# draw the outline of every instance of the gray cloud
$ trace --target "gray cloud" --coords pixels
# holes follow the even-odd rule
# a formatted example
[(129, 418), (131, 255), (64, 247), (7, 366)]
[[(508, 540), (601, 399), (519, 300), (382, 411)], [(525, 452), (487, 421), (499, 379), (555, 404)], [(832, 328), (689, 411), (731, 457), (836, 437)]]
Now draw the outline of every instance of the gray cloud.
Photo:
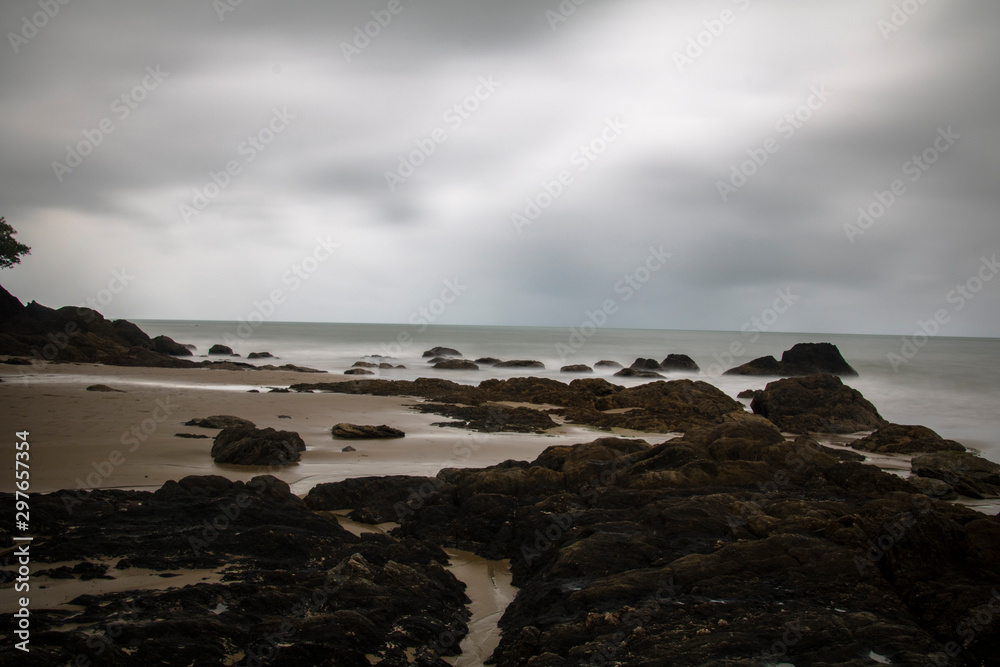
[[(347, 60), (343, 49), (389, 2), (328, 3), (245, 0), (220, 20), (210, 2), (148, 5), (104, 0), (65, 6), (15, 52), (8, 37), (0, 64), (0, 197), (2, 211), (34, 253), (0, 278), (18, 296), (60, 306), (94, 295), (124, 265), (137, 278), (107, 309), (109, 316), (224, 319), (244, 317), (326, 235), (341, 248), (293, 293), (276, 317), (287, 320), (402, 321), (440, 291), (443, 280), (459, 277), (469, 288), (441, 322), (574, 326), (659, 244), (674, 256), (617, 315), (614, 326), (733, 329), (768, 305), (778, 289), (793, 288), (802, 300), (779, 324), (785, 330), (907, 334), (1000, 247), (996, 177), (1000, 152), (1000, 92), (993, 83), (1000, 48), (992, 37), (1000, 7), (944, 1), (926, 4), (886, 39), (877, 24), (891, 15), (894, 2), (854, 0), (823, 7), (779, 0), (688, 5), (590, 0), (552, 29), (550, 18), (560, 3), (410, 2)], [(1000, 336), (998, 283), (988, 285), (949, 326), (948, 335)], [(914, 182), (903, 166), (948, 127), (962, 136)], [(52, 167), (105, 119), (114, 129), (60, 182)], [(907, 190), (860, 236), (844, 229), (898, 178)], [(718, 186), (770, 139), (780, 148), (723, 202)], [(18, 33), (39, 4), (20, 0), (0, 8), (2, 32)], [(821, 85), (832, 94), (790, 133), (787, 121)], [(258, 151), (247, 138), (266, 139), (275, 108), (295, 116)], [(532, 201), (546, 206), (520, 234), (511, 219)], [(422, 162), (390, 190), (385, 172), (400, 172), (400, 160)], [(679, 69), (675, 56), (700, 37), (704, 51)], [(727, 9), (734, 19), (713, 39), (703, 32)], [(156, 66), (169, 74), (151, 90), (136, 89)], [(186, 222), (180, 206), (194, 204), (197, 192), (211, 200)], [(545, 190), (562, 171), (572, 178), (550, 201)], [(624, 128), (604, 145), (599, 137), (615, 117)], [(480, 77), (499, 82), (486, 92)], [(129, 105), (133, 89), (145, 99)]]

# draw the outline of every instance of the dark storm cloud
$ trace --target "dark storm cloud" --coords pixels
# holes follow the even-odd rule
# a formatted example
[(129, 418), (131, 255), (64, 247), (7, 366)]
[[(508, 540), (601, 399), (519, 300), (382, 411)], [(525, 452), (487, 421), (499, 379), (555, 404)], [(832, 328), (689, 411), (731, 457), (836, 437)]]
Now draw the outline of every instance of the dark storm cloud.
[[(33, 255), (1, 278), (14, 293), (55, 305), (76, 302), (104, 287), (113, 271), (127, 265), (137, 278), (106, 310), (115, 317), (241, 318), (315, 247), (318, 238), (334, 238), (342, 248), (300, 287), (276, 317), (288, 320), (403, 321), (456, 277), (469, 286), (440, 322), (575, 326), (659, 245), (673, 256), (616, 317), (615, 326), (733, 329), (769, 305), (778, 290), (792, 289), (802, 297), (778, 325), (785, 330), (909, 333), (999, 249), (997, 176), (1000, 151), (1000, 92), (994, 84), (1000, 7), (943, 0), (927, 3), (890, 32), (894, 2), (857, 0), (823, 7), (772, 0), (688, 4), (589, 0), (563, 18), (557, 2), (437, 2), (410, 0), (344, 3), (186, 2), (144, 5), (108, 0), (64, 6), (15, 51), (8, 36), (0, 66), (0, 202)], [(1000, 280), (987, 284), (942, 334), (999, 335)], [(107, 121), (114, 127), (76, 168), (58, 175), (53, 165)], [(40, 5), (20, 0), (0, 8), (0, 29), (18, 34)], [(906, 189), (865, 229), (856, 230), (859, 207), (871, 209), (898, 178)], [(906, 164), (933, 146), (941, 132), (959, 137), (925, 169)], [(725, 9), (733, 18), (716, 37), (708, 32)], [(534, 207), (539, 215), (521, 228), (511, 218)], [(770, 140), (764, 164), (745, 166)], [(168, 73), (151, 88), (148, 68)], [(741, 184), (732, 169), (754, 171)]]

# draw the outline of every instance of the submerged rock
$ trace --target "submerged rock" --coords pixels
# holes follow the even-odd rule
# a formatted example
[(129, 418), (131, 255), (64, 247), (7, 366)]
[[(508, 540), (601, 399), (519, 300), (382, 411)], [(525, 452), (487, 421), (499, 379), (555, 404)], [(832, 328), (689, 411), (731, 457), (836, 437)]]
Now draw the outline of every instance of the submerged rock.
[(618, 362), (609, 360), (601, 360), (595, 363), (595, 368), (622, 368), (622, 364)]
[(437, 369), (452, 370), (479, 370), (479, 366), (471, 361), (463, 359), (444, 359), (433, 364), (433, 368)]
[(225, 345), (219, 344), (215, 344), (210, 347), (208, 354), (211, 355), (223, 355), (236, 356), (233, 351), (231, 347)]
[(593, 369), (587, 365), (581, 364), (574, 364), (561, 367), (559, 371), (566, 373), (592, 373)]
[(98, 392), (111, 393), (125, 393), (123, 390), (115, 389), (103, 384), (99, 384), (86, 387), (86, 391)]
[(663, 378), (663, 375), (654, 371), (650, 370), (634, 369), (636, 368), (624, 368), (613, 374), (618, 377), (657, 378)]
[(463, 356), (459, 351), (448, 347), (435, 347), (424, 352), (422, 356), (425, 358), (430, 357), (459, 357)]
[(184, 423), (185, 426), (191, 426), (214, 429), (222, 429), (233, 426), (254, 427), (255, 425), (252, 421), (242, 418), (230, 415), (216, 415), (205, 418), (194, 418)]
[(253, 352), (249, 353), (248, 358), (249, 359), (273, 358), (273, 356), (270, 352), (265, 351), (261, 352)]
[(434, 403), (422, 403), (414, 407), (420, 412), (440, 414), (460, 421), (439, 423), (435, 425), (456, 427), (483, 432), (505, 432), (540, 433), (557, 426), (550, 416), (544, 412), (526, 407), (510, 407), (498, 404), (486, 404), (475, 406), (464, 406)]
[(545, 367), (542, 362), (534, 360), (508, 360), (495, 364), (495, 367), (500, 368), (533, 368), (544, 369)]

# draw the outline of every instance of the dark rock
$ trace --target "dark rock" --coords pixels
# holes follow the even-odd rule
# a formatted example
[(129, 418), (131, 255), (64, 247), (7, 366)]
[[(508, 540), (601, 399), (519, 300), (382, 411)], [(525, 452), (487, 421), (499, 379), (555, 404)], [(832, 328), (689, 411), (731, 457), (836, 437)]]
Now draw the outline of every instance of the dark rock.
[(395, 506), (402, 504), (416, 505), (413, 500), (424, 500), (434, 495), (443, 485), (436, 477), (398, 476), (349, 478), (341, 482), (319, 484), (313, 487), (304, 498), (305, 505), (314, 510), (355, 510), (369, 518), (368, 523), (398, 522), (401, 518), (400, 513), (412, 513), (412, 509)]
[(495, 364), (495, 368), (535, 368), (544, 369), (545, 367), (543, 363), (535, 360), (508, 360)]
[(436, 425), (455, 427), (484, 432), (504, 432), (541, 433), (557, 426), (550, 416), (544, 412), (526, 407), (510, 407), (499, 404), (484, 404), (476, 406), (462, 406), (434, 403), (422, 403), (413, 407), (418, 411), (443, 415), (460, 421), (439, 423)]
[(927, 496), (944, 500), (954, 500), (959, 497), (952, 486), (943, 480), (926, 477), (911, 475), (907, 481)]
[(435, 347), (424, 352), (422, 356), (426, 358), (429, 357), (461, 357), (462, 355), (460, 352), (452, 348), (444, 347)]
[(667, 371), (699, 372), (700, 368), (696, 362), (688, 356), (683, 354), (669, 354), (660, 364), (661, 369)]
[(637, 358), (631, 365), (629, 368), (633, 370), (638, 370), (655, 371), (660, 370), (660, 364), (655, 359)]
[(877, 410), (861, 393), (845, 385), (836, 375), (822, 374), (780, 380), (769, 383), (762, 392), (751, 401), (751, 408), (754, 413), (764, 416), (783, 430), (794, 433), (820, 432), (827, 433), (851, 433), (881, 428), (888, 424), (879, 414)]
[(183, 424), (186, 426), (191, 426), (215, 429), (223, 429), (228, 427), (237, 426), (251, 427), (256, 426), (252, 421), (234, 416), (228, 415), (218, 415), (205, 418), (194, 418)]
[(362, 361), (358, 361), (351, 365), (352, 367), (363, 368), (377, 368), (380, 366), (375, 363)]
[(621, 364), (615, 361), (607, 360), (602, 360), (595, 363), (595, 368), (622, 368)]
[(613, 374), (618, 377), (658, 378), (665, 378), (662, 374), (649, 370), (642, 370), (631, 368), (624, 368)]
[(32, 361), (29, 359), (18, 357), (10, 357), (2, 362), (3, 364), (12, 365), (31, 365)]
[(958, 494), (977, 499), (1000, 496), (1000, 465), (991, 461), (967, 452), (947, 451), (941, 451), (915, 456), (911, 462), (912, 475), (944, 481)]
[(352, 368), (344, 371), (344, 375), (375, 375), (372, 371), (362, 368)]
[(87, 386), (86, 391), (101, 392), (105, 392), (126, 393), (122, 391), (124, 390), (115, 389), (102, 384), (95, 385)]
[(209, 439), (212, 437), (207, 435), (202, 434), (180, 433), (176, 433), (174, 437), (189, 439)]
[(280, 419), (291, 419), (292, 417), (288, 415), (277, 415), (277, 418)]
[(301, 452), (306, 450), (304, 442), (297, 433), (286, 431), (277, 431), (272, 428), (258, 429), (252, 426), (230, 426), (222, 430), (215, 438), (211, 452), (212, 458), (216, 463), (259, 466), (282, 465), (289, 465), (298, 461), (301, 457)]
[(349, 445), (345, 447), (340, 451), (347, 453), (352, 452), (357, 452), (356, 448), (353, 447)]
[(475, 363), (482, 365), (495, 365), (502, 362), (502, 360), (496, 358), (490, 357), (482, 357), (475, 360)]
[(857, 376), (858, 374), (844, 359), (836, 346), (830, 343), (799, 343), (783, 353), (780, 362), (772, 356), (760, 357), (738, 367), (725, 371), (724, 375), (772, 375), (789, 377), (819, 374), (830, 374), (842, 376)]
[(587, 365), (581, 364), (576, 364), (574, 365), (569, 365), (561, 367), (560, 371), (566, 373), (592, 373), (593, 369)]
[(177, 356), (192, 356), (192, 351), (187, 346), (179, 344), (172, 339), (164, 335), (151, 338), (151, 349), (155, 352), (168, 355)]
[(763, 390), (758, 390), (748, 389), (740, 392), (737, 395), (738, 398), (751, 399), (755, 398), (757, 395), (761, 394)]
[(384, 425), (375, 426), (371, 425), (358, 425), (346, 423), (341, 423), (332, 427), (331, 432), (333, 437), (343, 439), (381, 439), (402, 438), (406, 435), (403, 431)]
[(269, 389), (268, 393), (291, 393), (290, 389), (283, 387), (273, 387)]
[(235, 356), (233, 350), (229, 347), (225, 345), (220, 344), (216, 344), (211, 346), (208, 352), (209, 355), (224, 355)]
[(252, 352), (248, 354), (248, 359), (255, 359), (274, 358), (272, 354), (266, 351), (260, 352)]
[(869, 435), (851, 443), (852, 448), (861, 451), (889, 454), (929, 453), (940, 451), (965, 451), (965, 447), (952, 440), (946, 440), (931, 429), (924, 426), (889, 424), (880, 428)]
[(471, 361), (460, 359), (447, 359), (434, 363), (433, 368), (437, 369), (452, 370), (479, 370), (479, 366)]
[(391, 364), (386, 362), (378, 363), (378, 368), (383, 370), (398, 369), (404, 369), (407, 368), (403, 365), (397, 365), (395, 366)]

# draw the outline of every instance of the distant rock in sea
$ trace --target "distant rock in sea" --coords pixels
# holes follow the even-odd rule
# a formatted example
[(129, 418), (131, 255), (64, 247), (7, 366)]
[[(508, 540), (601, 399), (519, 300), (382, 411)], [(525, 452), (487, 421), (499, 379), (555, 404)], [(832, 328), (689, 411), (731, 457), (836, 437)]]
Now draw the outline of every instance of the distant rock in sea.
[(274, 358), (270, 352), (264, 351), (262, 352), (253, 352), (249, 353), (247, 358), (250, 359)]
[(502, 362), (502, 360), (496, 358), (490, 357), (482, 357), (475, 360), (475, 363), (482, 365), (495, 365)]
[(495, 364), (495, 368), (531, 368), (544, 369), (545, 367), (542, 362), (534, 360), (508, 360)]
[(593, 369), (589, 366), (582, 364), (575, 364), (561, 367), (560, 371), (564, 373), (592, 373)]
[(463, 356), (459, 351), (452, 348), (444, 347), (435, 347), (424, 352), (422, 356), (426, 358), (429, 357), (459, 357)]
[(789, 377), (802, 376), (825, 373), (841, 376), (858, 376), (857, 371), (847, 363), (836, 346), (830, 343), (799, 343), (783, 353), (780, 362), (772, 356), (760, 357), (737, 367), (725, 371), (724, 375), (777, 376)]
[(208, 354), (211, 355), (222, 355), (237, 356), (230, 347), (225, 345), (219, 344), (215, 344), (210, 347)]
[(647, 358), (638, 358), (628, 367), (633, 370), (639, 370), (656, 371), (661, 369), (660, 364), (655, 359)]
[(374, 375), (373, 372), (364, 368), (352, 368), (344, 371), (344, 375)]
[(433, 364), (433, 368), (447, 370), (479, 370), (479, 366), (472, 361), (461, 359), (443, 359)]
[(662, 374), (654, 371), (632, 368), (624, 368), (613, 374), (618, 377), (654, 378), (665, 378)]
[(601, 360), (595, 363), (595, 368), (622, 368), (622, 364), (618, 362), (609, 360)]
[(696, 362), (687, 355), (683, 354), (669, 354), (660, 364), (661, 369), (667, 371), (697, 372), (701, 369)]
[(151, 339), (151, 349), (155, 352), (175, 356), (193, 356), (191, 350), (188, 346), (180, 344), (165, 335), (161, 335)]

